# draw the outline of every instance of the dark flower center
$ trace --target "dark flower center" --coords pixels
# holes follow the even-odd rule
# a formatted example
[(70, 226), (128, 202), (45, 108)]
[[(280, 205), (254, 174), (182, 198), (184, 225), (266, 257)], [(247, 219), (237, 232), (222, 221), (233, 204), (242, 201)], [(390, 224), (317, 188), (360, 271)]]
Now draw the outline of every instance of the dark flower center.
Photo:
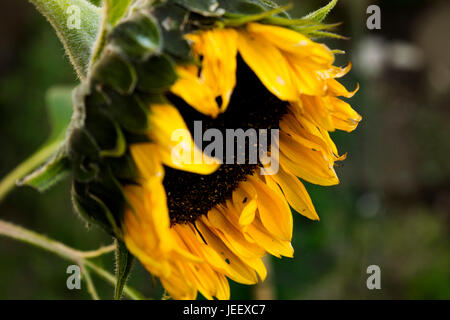
[[(280, 119), (287, 111), (288, 104), (280, 100), (268, 91), (249, 67), (245, 63), (239, 56), (237, 72), (237, 84), (235, 88), (229, 105), (226, 111), (215, 119), (213, 119), (198, 112), (178, 97), (173, 95), (169, 96), (169, 101), (178, 108), (192, 134), (194, 130), (194, 121), (202, 121), (203, 131), (212, 128), (220, 130), (225, 138), (227, 129), (241, 129), (245, 131), (250, 128), (257, 129), (278, 129)], [(259, 166), (258, 164), (248, 164), (248, 151), (246, 164), (223, 164), (215, 173), (208, 175), (202, 175), (176, 170), (165, 166), (165, 177), (163, 183), (167, 194), (170, 219), (172, 224), (193, 222), (202, 215), (207, 214), (209, 210), (231, 198), (233, 192), (241, 181), (246, 180), (247, 175), (252, 175)], [(247, 138), (246, 144), (250, 143)]]

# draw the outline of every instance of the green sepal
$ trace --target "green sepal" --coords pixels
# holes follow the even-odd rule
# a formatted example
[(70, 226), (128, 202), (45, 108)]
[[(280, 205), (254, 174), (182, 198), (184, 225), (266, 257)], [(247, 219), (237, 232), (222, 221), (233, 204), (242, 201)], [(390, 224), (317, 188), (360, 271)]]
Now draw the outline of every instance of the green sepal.
[(221, 7), (226, 10), (225, 16), (240, 15), (250, 15), (259, 14), (266, 11), (262, 5), (255, 2), (244, 0), (226, 0), (221, 2)]
[(98, 224), (111, 234), (118, 238), (122, 238), (121, 223), (126, 203), (124, 192), (121, 186), (112, 173), (108, 165), (104, 163), (101, 167), (95, 178), (87, 183), (81, 182), (74, 179), (72, 191), (72, 196), (74, 204), (78, 212), (90, 222)]
[(86, 182), (93, 180), (97, 175), (100, 169), (98, 163), (100, 150), (92, 136), (88, 133), (86, 129), (76, 128), (71, 133), (68, 143), (68, 156), (72, 164), (74, 177), (77, 181)]
[(203, 16), (210, 17), (217, 17), (222, 16), (226, 11), (220, 8), (220, 4), (218, 0), (169, 0), (169, 1), (177, 4), (193, 12)]
[(130, 153), (128, 152), (121, 157), (108, 159), (108, 164), (111, 170), (113, 176), (120, 180), (132, 182), (139, 178), (138, 171), (136, 167), (135, 163)]
[[(113, 236), (115, 236), (114, 227), (112, 226), (110, 221), (114, 221), (113, 217), (111, 213), (104, 203), (96, 196), (92, 197), (89, 192), (89, 185), (87, 184), (80, 183), (74, 180), (72, 186), (72, 201), (74, 209), (78, 213), (80, 217), (84, 219), (89, 226), (93, 224), (99, 226), (107, 232)], [(115, 221), (114, 224), (117, 225)]]
[(137, 65), (136, 69), (138, 74), (138, 83), (137, 88), (143, 92), (148, 93), (161, 92), (167, 90), (174, 84), (177, 79), (177, 75), (175, 69), (175, 64), (169, 56), (165, 55), (159, 56), (154, 56), (142, 63)]
[(110, 113), (115, 121), (121, 125), (125, 130), (136, 133), (145, 133), (148, 129), (148, 106), (144, 106), (140, 100), (135, 95), (131, 96), (123, 96), (109, 88), (102, 88), (103, 91), (107, 99), (108, 109), (108, 113)]
[(164, 47), (165, 52), (171, 55), (175, 59), (182, 64), (191, 62), (194, 60), (191, 48), (188, 43), (183, 37), (182, 33), (176, 30), (172, 30), (164, 33), (165, 40)]
[(133, 0), (104, 0), (103, 3), (104, 8), (106, 12), (106, 16), (105, 18), (110, 26), (114, 27), (119, 21), (119, 20), (123, 18), (127, 12)]
[(87, 185), (80, 183), (73, 179), (72, 188), (72, 203), (75, 211), (87, 224), (89, 226), (93, 224), (99, 226), (103, 229), (109, 234), (114, 235), (109, 224), (102, 211), (103, 210), (101, 206), (90, 198), (87, 192)]
[(160, 24), (160, 29), (164, 38), (163, 47), (164, 52), (170, 55), (179, 62), (191, 62), (193, 58), (191, 49), (188, 43), (184, 38), (185, 29), (186, 27), (185, 23), (186, 19), (189, 15), (189, 12), (184, 8), (174, 4), (165, 2), (165, 3), (152, 7), (151, 13)]
[(137, 81), (137, 77), (136, 72), (132, 64), (130, 63), (113, 51), (109, 51), (94, 66), (92, 74), (92, 79), (97, 82), (110, 86), (122, 94), (130, 94), (134, 91)]
[(291, 26), (291, 28), (303, 34), (308, 35), (320, 31), (333, 29), (341, 25), (341, 23), (329, 24), (324, 24), (319, 23), (310, 25)]
[(260, 14), (269, 11), (275, 10), (275, 15), (288, 19), (289, 17), (285, 9), (279, 10), (280, 6), (272, 1), (260, 0), (220, 0), (220, 7), (225, 9), (226, 13), (225, 14), (226, 17), (234, 17), (251, 16)]
[[(120, 157), (126, 152), (126, 143), (124, 135), (118, 123), (114, 120), (112, 118), (107, 109), (106, 101), (102, 100), (96, 99), (91, 95), (86, 98), (86, 102), (89, 106), (86, 110), (86, 117), (84, 122), (84, 126), (95, 140), (99, 150), (99, 158), (108, 157)], [(98, 92), (96, 95), (101, 96)]]
[(322, 22), (326, 17), (330, 11), (334, 8), (338, 1), (339, 0), (332, 0), (325, 6), (303, 17), (303, 18), (311, 20), (318, 22)]
[(100, 153), (100, 157), (104, 158), (105, 157), (109, 157), (118, 158), (123, 156), (126, 151), (127, 145), (124, 134), (123, 133), (120, 127), (116, 122), (113, 123), (116, 135), (116, 144), (114, 148), (113, 149), (101, 150)]
[(103, 3), (102, 25), (93, 52), (91, 60), (91, 65), (95, 63), (100, 57), (102, 53), (106, 43), (108, 35), (110, 32), (116, 25), (126, 14), (133, 0), (104, 0)]
[(158, 25), (150, 15), (144, 14), (137, 11), (124, 22), (117, 25), (111, 32), (109, 36), (109, 45), (111, 49), (126, 57), (131, 60), (144, 61), (153, 55), (161, 52), (163, 39)]
[(120, 300), (122, 297), (123, 289), (129, 277), (135, 258), (128, 250), (125, 244), (120, 240), (116, 240), (115, 260), (116, 262), (116, 282), (114, 296), (114, 300)]
[(313, 39), (326, 38), (331, 38), (343, 40), (347, 40), (350, 38), (334, 33), (325, 31), (321, 31), (319, 30), (317, 31), (309, 32), (308, 35), (310, 37)]
[(293, 6), (289, 4), (288, 5), (259, 13), (251, 14), (234, 14), (226, 15), (226, 18), (218, 24), (223, 24), (230, 27), (237, 27), (242, 26), (249, 23), (263, 20), (269, 18), (287, 10)]

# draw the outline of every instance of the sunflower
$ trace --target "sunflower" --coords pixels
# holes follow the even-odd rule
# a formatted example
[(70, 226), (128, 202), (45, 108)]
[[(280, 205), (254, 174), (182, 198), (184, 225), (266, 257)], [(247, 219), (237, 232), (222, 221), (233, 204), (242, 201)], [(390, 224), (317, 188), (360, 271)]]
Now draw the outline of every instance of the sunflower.
[[(335, 161), (343, 160), (328, 133), (337, 130), (353, 131), (362, 118), (341, 97), (351, 98), (355, 92), (350, 92), (336, 80), (350, 71), (350, 66), (344, 68), (334, 67), (334, 53), (324, 45), (312, 41), (301, 33), (283, 27), (251, 22), (240, 28), (225, 28), (194, 32), (187, 35), (198, 63), (177, 66), (178, 81), (170, 88), (169, 103), (150, 105), (150, 142), (132, 144), (129, 149), (141, 175), (137, 184), (126, 187), (126, 194), (133, 207), (126, 209), (123, 226), (124, 240), (129, 249), (153, 275), (159, 277), (165, 289), (174, 299), (194, 299), (199, 291), (206, 298), (229, 299), (230, 293), (227, 278), (243, 284), (254, 284), (265, 279), (267, 272), (261, 259), (267, 253), (279, 257), (292, 257), (294, 251), (291, 245), (293, 222), (290, 206), (299, 213), (312, 220), (319, 219), (308, 193), (299, 178), (314, 184), (329, 186), (339, 183), (334, 167)], [(184, 141), (171, 139), (176, 130), (192, 128), (193, 121), (204, 121), (212, 128), (279, 128), (280, 169), (274, 174), (261, 175), (257, 165), (221, 165), (208, 160), (193, 166), (173, 157), (173, 149), (181, 143), (184, 147), (183, 152), (191, 153), (197, 148), (191, 136), (183, 137)]]
[[(63, 168), (72, 171), (72, 196), (75, 210), (88, 220), (101, 226), (118, 241), (119, 247), (137, 258), (151, 274), (159, 278), (167, 293), (174, 299), (195, 299), (199, 293), (209, 299), (230, 299), (229, 279), (239, 283), (251, 285), (264, 280), (268, 273), (261, 258), (268, 254), (278, 257), (293, 257), (294, 251), (291, 243), (293, 228), (292, 209), (309, 219), (318, 220), (318, 215), (302, 181), (324, 186), (337, 185), (339, 181), (335, 171), (335, 162), (344, 160), (330, 136), (334, 130), (353, 131), (362, 119), (343, 98), (351, 98), (359, 88), (351, 92), (338, 82), (352, 67), (335, 67), (335, 55), (341, 53), (311, 39), (315, 37), (339, 37), (327, 30), (334, 26), (322, 22), (337, 0), (301, 19), (291, 19), (285, 10), (266, 0), (187, 1), (181, 0), (151, 1), (138, 0), (129, 7), (105, 7), (104, 28), (98, 39), (88, 72), (74, 92), (74, 114), (64, 143), (56, 155), (31, 178), (49, 184), (44, 175), (53, 176)], [(225, 162), (214, 152), (198, 143), (196, 129), (199, 122), (204, 129), (225, 135), (230, 130), (276, 133), (263, 157), (251, 162), (251, 155), (240, 149)], [(244, 148), (264, 144), (247, 136)]]

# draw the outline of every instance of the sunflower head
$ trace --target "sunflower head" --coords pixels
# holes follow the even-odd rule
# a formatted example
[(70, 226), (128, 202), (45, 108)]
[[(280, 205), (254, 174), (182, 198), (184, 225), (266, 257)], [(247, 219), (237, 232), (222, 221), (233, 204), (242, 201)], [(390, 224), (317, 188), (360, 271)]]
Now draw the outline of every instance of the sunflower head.
[[(302, 181), (327, 186), (339, 183), (334, 167), (336, 161), (344, 160), (328, 134), (336, 130), (353, 131), (362, 118), (341, 98), (351, 98), (356, 91), (350, 92), (336, 80), (350, 71), (351, 65), (342, 68), (334, 66), (335, 51), (311, 39), (322, 37), (340, 37), (327, 31), (335, 25), (324, 25), (322, 20), (337, 2), (333, 0), (325, 7), (300, 19), (291, 19), (286, 11), (289, 7), (279, 7), (270, 1), (256, 0), (198, 1), (170, 0), (164, 1), (135, 1), (118, 24), (106, 29), (98, 45), (99, 49), (88, 75), (74, 93), (75, 113), (64, 150), (73, 170), (73, 197), (75, 208), (89, 220), (99, 224), (112, 235), (125, 243), (128, 249), (154, 275), (158, 277), (170, 296), (177, 299), (194, 299), (198, 292), (208, 298), (228, 299), (230, 294), (227, 278), (243, 284), (254, 284), (266, 278), (266, 270), (261, 258), (268, 253), (277, 257), (293, 257), (291, 208), (309, 219), (318, 220), (318, 216)], [(245, 151), (254, 145), (259, 152), (263, 144), (267, 146), (263, 158)], [(223, 152), (222, 146), (236, 146), (236, 138), (244, 136), (234, 153)], [(197, 140), (199, 132), (201, 139), (214, 143), (204, 145)]]

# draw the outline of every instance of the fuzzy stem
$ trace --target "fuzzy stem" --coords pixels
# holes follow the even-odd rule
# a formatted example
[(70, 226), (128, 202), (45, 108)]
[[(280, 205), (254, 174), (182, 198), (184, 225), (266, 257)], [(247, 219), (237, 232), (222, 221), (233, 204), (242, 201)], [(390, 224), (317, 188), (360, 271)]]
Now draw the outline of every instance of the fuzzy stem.
[[(114, 246), (103, 247), (95, 251), (84, 252), (69, 247), (61, 243), (42, 235), (5, 221), (0, 220), (0, 235), (8, 237), (40, 248), (53, 253), (67, 260), (72, 261), (84, 267), (88, 268), (114, 286), (116, 282), (116, 280), (114, 276), (91, 261), (86, 258), (98, 257), (102, 254), (111, 252), (114, 250)], [(136, 300), (143, 299), (143, 295), (125, 285), (124, 292), (129, 298)], [(90, 293), (95, 298), (97, 295), (89, 276), (85, 273)]]
[(81, 264), (82, 270), (83, 273), (87, 284), (87, 289), (93, 300), (100, 300), (94, 284), (89, 272), (85, 265), (86, 264)]

